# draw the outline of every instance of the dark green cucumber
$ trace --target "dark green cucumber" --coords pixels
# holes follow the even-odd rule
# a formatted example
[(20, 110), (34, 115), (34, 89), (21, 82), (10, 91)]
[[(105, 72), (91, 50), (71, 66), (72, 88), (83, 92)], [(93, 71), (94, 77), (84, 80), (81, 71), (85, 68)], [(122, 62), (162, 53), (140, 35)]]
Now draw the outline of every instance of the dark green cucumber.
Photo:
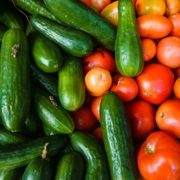
[(35, 64), (31, 63), (30, 68), (31, 75), (33, 79), (33, 80), (36, 84), (36, 85), (40, 86), (46, 90), (51, 94), (56, 97), (58, 97), (58, 81), (55, 77), (50, 74), (48, 74), (40, 70)]
[(67, 134), (72, 133), (74, 129), (74, 123), (72, 118), (68, 112), (59, 105), (58, 104), (55, 99), (52, 95), (49, 95), (42, 91), (38, 90), (36, 90), (34, 94), (34, 98), (35, 108), (37, 114), (43, 123), (44, 124), (58, 133), (62, 133)]
[(1, 42), (4, 34), (7, 30), (7, 29), (4, 25), (0, 24), (0, 42)]
[(132, 4), (132, 0), (122, 0), (119, 2), (118, 9), (119, 25), (118, 27), (115, 46), (115, 60), (117, 69), (121, 74), (125, 76), (134, 77), (141, 73), (141, 72), (143, 68), (144, 61), (142, 56), (142, 52), (141, 48), (140, 39), (136, 25), (135, 9), (134, 8)]
[(59, 45), (64, 51), (75, 56), (80, 57), (85, 56), (89, 54), (93, 51), (93, 47), (94, 45), (93, 41), (90, 36), (83, 32), (61, 25), (58, 24), (50, 20), (46, 19), (42, 17), (34, 16), (32, 16), (30, 20), (31, 20), (32, 26), (38, 31), (43, 34), (48, 38)]
[(0, 111), (1, 116), (3, 125), (9, 130), (14, 132), (15, 131), (20, 131), (26, 116), (29, 110), (30, 100), (30, 88), (29, 81), (30, 83), (29, 72), (29, 62), (28, 43), (27, 38), (24, 33), (24, 32), (19, 29), (10, 29), (4, 34), (1, 46), (0, 67)]
[(47, 126), (48, 125), (43, 124), (43, 131), (46, 136), (49, 136), (57, 134), (58, 132), (53, 129), (52, 128)]
[(1, 170), (0, 173), (0, 180), (13, 180), (11, 179), (16, 180), (22, 179), (21, 178), (21, 176), (22, 170), (18, 168), (17, 169), (7, 170)]
[(9, 131), (4, 128), (0, 128), (0, 145), (15, 144), (22, 142), (26, 140), (27, 140), (27, 138), (18, 133), (13, 133)]
[(57, 167), (55, 175), (55, 180), (83, 180), (84, 178), (84, 169), (85, 171), (84, 161), (82, 157), (79, 153), (75, 152), (69, 152), (71, 153), (64, 154), (59, 161)]
[(50, 11), (60, 20), (66, 24), (75, 28), (83, 31), (89, 34), (93, 37), (108, 49), (113, 50), (114, 50), (114, 46), (116, 35), (116, 30), (112, 24), (111, 24), (106, 20), (98, 13), (84, 4), (83, 2), (75, 0), (44, 0), (45, 4)]
[(36, 158), (32, 160), (26, 167), (23, 174), (22, 179), (23, 180), (51, 180), (52, 178), (53, 167), (48, 160), (43, 159), (39, 158)]
[(82, 132), (77, 132), (77, 131), (71, 134), (70, 135), (70, 141), (74, 150), (82, 154), (86, 162), (86, 165), (85, 180), (108, 180), (109, 178), (109, 168), (107, 162), (105, 153), (103, 147), (99, 144), (97, 140), (89, 135), (86, 134)]
[(111, 179), (114, 180), (133, 180), (137, 179), (136, 168), (135, 162), (136, 163), (133, 147), (133, 144), (131, 136), (131, 131), (129, 126), (128, 121), (125, 116), (123, 104), (115, 93), (111, 92), (107, 92), (103, 97), (103, 98), (100, 105), (100, 110), (101, 124), (104, 144), (110, 168), (111, 175)]
[(59, 135), (56, 135), (52, 136), (37, 138), (34, 140), (28, 141), (18, 144), (15, 145), (17, 146), (11, 145), (0, 147), (0, 171), (3, 170), (9, 170), (24, 166), (25, 165), (27, 164), (33, 159), (41, 156), (43, 160), (44, 159), (48, 156), (52, 156), (58, 153), (61, 149), (65, 147), (67, 142), (67, 138), (65, 136)]
[(70, 111), (74, 111), (80, 108), (83, 104), (85, 100), (85, 88), (83, 74), (82, 65), (80, 59), (73, 57), (69, 57), (71, 56), (67, 57), (63, 66), (59, 72), (58, 77), (58, 89), (59, 99), (61, 104), (65, 109)]
[(63, 59), (62, 54), (59, 47), (54, 43), (50, 40), (48, 39), (44, 36), (39, 33), (35, 33), (35, 32), (31, 34), (31, 38), (32, 42), (31, 44), (32, 50), (32, 55), (35, 62), (38, 67), (43, 71), (47, 73), (53, 73), (59, 71), (63, 63)]

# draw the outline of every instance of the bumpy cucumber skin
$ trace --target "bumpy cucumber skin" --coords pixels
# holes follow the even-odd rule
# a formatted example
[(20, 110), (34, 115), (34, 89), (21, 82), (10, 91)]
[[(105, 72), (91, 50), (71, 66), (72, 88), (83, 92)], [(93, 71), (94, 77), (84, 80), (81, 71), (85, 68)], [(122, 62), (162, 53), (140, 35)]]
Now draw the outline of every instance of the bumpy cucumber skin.
[(114, 180), (136, 180), (137, 178), (137, 174), (135, 162), (135, 158), (132, 138), (131, 135), (131, 131), (128, 122), (127, 118), (125, 116), (123, 104), (119, 99), (117, 95), (113, 92), (107, 92), (103, 97), (100, 106), (100, 110), (101, 124), (104, 143), (107, 156), (110, 168), (111, 175), (111, 179)]
[(14, 132), (16, 131), (20, 131), (26, 116), (29, 110), (30, 102), (30, 89), (29, 66), (29, 58), (28, 43), (27, 38), (23, 32), (19, 29), (10, 29), (4, 34), (1, 46), (0, 67), (0, 111), (1, 116), (3, 125), (10, 131)]
[(117, 69), (121, 74), (125, 76), (134, 77), (141, 73), (141, 72), (143, 68), (144, 62), (141, 48), (140, 39), (136, 25), (135, 11), (131, 0), (123, 0), (118, 3), (119, 26), (118, 27), (115, 46), (115, 60)]

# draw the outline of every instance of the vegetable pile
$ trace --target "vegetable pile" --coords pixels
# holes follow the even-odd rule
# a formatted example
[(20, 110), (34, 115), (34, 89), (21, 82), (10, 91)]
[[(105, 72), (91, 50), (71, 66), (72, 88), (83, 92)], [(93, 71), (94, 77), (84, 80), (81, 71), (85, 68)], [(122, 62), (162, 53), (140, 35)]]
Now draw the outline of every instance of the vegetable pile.
[(174, 0), (45, 0), (11, 0), (1, 3), (0, 10), (0, 179), (5, 180), (9, 179), (66, 180), (174, 180), (180, 180), (180, 145), (179, 141), (180, 135), (180, 0)]

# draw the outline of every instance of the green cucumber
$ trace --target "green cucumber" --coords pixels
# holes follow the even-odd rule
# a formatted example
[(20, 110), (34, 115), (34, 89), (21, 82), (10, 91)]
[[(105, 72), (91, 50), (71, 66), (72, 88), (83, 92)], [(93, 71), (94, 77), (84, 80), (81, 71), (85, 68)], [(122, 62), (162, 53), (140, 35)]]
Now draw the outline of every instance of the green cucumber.
[(29, 62), (28, 43), (27, 38), (23, 31), (19, 29), (9, 29), (4, 35), (1, 45), (0, 68), (0, 112), (2, 120), (3, 125), (10, 131), (14, 132), (16, 131), (20, 131), (26, 116), (29, 110), (30, 102), (30, 86), (29, 81), (30, 83), (29, 72)]
[(112, 180), (133, 180), (137, 179), (136, 168), (135, 162), (136, 163), (133, 146), (133, 142), (132, 140), (130, 126), (129, 126), (127, 118), (125, 116), (123, 104), (119, 99), (117, 95), (113, 92), (107, 92), (103, 97), (100, 106), (100, 115), (102, 131), (104, 144), (109, 164), (110, 167), (111, 177)]
[(61, 104), (66, 110), (70, 111), (74, 111), (80, 108), (83, 104), (85, 100), (85, 87), (83, 75), (82, 65), (80, 59), (73, 57), (69, 57), (71, 56), (67, 57), (66, 58), (65, 62), (58, 74), (58, 89), (59, 99)]
[(43, 131), (46, 136), (49, 136), (57, 134), (58, 132), (53, 129), (50, 127), (44, 124), (43, 125)]
[(98, 13), (84, 4), (83, 2), (75, 0), (44, 0), (45, 4), (50, 11), (60, 20), (66, 24), (75, 28), (83, 31), (89, 34), (93, 37), (108, 49), (113, 50), (114, 50), (114, 46), (116, 35), (116, 30), (112, 24), (111, 24)]
[(13, 180), (11, 179), (16, 180), (20, 180), (21, 178), (22, 169), (18, 168), (10, 170), (1, 170), (0, 173), (0, 180)]
[(30, 68), (31, 75), (36, 85), (41, 87), (48, 91), (49, 93), (56, 97), (58, 97), (58, 81), (55, 77), (50, 74), (48, 74), (39, 69), (35, 64), (31, 63)]
[(63, 59), (62, 54), (59, 47), (54, 43), (50, 40), (46, 38), (46, 37), (39, 33), (34, 32), (31, 35), (32, 44), (31, 42), (32, 51), (32, 55), (33, 59), (38, 67), (43, 71), (47, 73), (53, 73), (59, 71), (63, 63)]
[(132, 4), (132, 0), (120, 0), (118, 6), (118, 12), (119, 22), (116, 39), (115, 48), (115, 60), (117, 69), (121, 74), (125, 76), (134, 77), (141, 73), (141, 72), (143, 68), (144, 61), (143, 59), (140, 41), (140, 39), (137, 28), (136, 23), (135, 10)]
[(70, 139), (70, 141), (74, 150), (82, 154), (86, 162), (86, 165), (85, 180), (108, 180), (109, 178), (109, 169), (105, 153), (103, 148), (96, 139), (89, 135), (82, 132), (79, 132), (77, 131), (69, 135)]
[(33, 159), (41, 156), (43, 160), (44, 159), (48, 157), (46, 156), (52, 156), (56, 154), (63, 148), (64, 148), (67, 142), (67, 138), (65, 136), (59, 135), (56, 135), (52, 136), (36, 138), (35, 140), (28, 141), (18, 144), (15, 145), (17, 146), (12, 145), (8, 145), (6, 146), (0, 147), (0, 171), (3, 170), (9, 170), (24, 166), (25, 165), (26, 165)]
[(89, 54), (93, 51), (93, 47), (94, 45), (93, 41), (91, 37), (85, 33), (71, 28), (66, 26), (60, 25), (56, 23), (42, 17), (34, 16), (33, 15), (30, 19), (33, 27), (38, 31), (43, 34), (48, 38), (59, 45), (64, 51), (74, 56), (81, 57), (85, 56)]
[(38, 158), (36, 158), (32, 160), (26, 167), (23, 174), (22, 179), (23, 180), (50, 180), (52, 179), (52, 175), (53, 169), (51, 168), (53, 168), (49, 161), (44, 159)]
[(47, 93), (40, 90), (36, 90), (34, 94), (34, 98), (35, 110), (37, 114), (43, 123), (44, 124), (58, 133), (62, 133), (67, 134), (72, 133), (74, 129), (74, 123), (72, 118), (69, 113), (58, 104), (55, 99), (52, 95), (48, 95)]

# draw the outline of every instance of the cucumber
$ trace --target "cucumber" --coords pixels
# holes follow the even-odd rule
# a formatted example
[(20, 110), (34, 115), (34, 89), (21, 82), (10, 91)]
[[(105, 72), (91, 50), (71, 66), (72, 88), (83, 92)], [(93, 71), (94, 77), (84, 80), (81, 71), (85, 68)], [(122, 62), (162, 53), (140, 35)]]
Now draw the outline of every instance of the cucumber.
[(11, 179), (16, 180), (20, 180), (21, 178), (22, 169), (16, 168), (18, 169), (6, 170), (1, 170), (0, 173), (0, 180), (13, 180)]
[(48, 125), (43, 124), (43, 130), (45, 135), (48, 136), (54, 135), (58, 133), (58, 132), (53, 129), (52, 128), (47, 126)]
[(52, 178), (52, 172), (53, 172), (52, 168), (53, 168), (49, 161), (47, 160), (45, 160), (40, 158), (36, 158), (32, 160), (26, 167), (23, 174), (22, 179), (23, 180), (51, 180)]
[(63, 59), (62, 54), (59, 47), (54, 43), (50, 40), (48, 39), (44, 36), (39, 33), (38, 33), (35, 32), (30, 35), (32, 41), (31, 45), (32, 49), (32, 55), (33, 59), (38, 67), (43, 71), (47, 73), (53, 73), (59, 71), (63, 63)]
[(43, 123), (51, 129), (58, 133), (68, 134), (73, 132), (74, 128), (74, 123), (72, 118), (69, 113), (65, 110), (59, 105), (58, 104), (55, 99), (52, 95), (48, 95), (47, 93), (40, 90), (36, 90), (34, 94), (34, 99), (35, 109), (37, 114)]
[(77, 152), (70, 152), (68, 153), (63, 155), (59, 161), (57, 166), (55, 176), (55, 180), (83, 180), (84, 178), (84, 172), (85, 168), (84, 164), (84, 160), (81, 155)]
[(0, 42), (1, 42), (4, 34), (7, 30), (7, 29), (4, 25), (0, 24)]
[(100, 115), (102, 131), (104, 144), (110, 168), (111, 175), (111, 179), (114, 180), (133, 180), (137, 179), (136, 167), (135, 163), (136, 163), (133, 147), (133, 143), (131, 135), (131, 131), (128, 122), (127, 118), (125, 116), (123, 104), (119, 99), (117, 95), (113, 92), (107, 92), (103, 97), (100, 106)]
[(42, 157), (42, 159), (46, 159), (47, 156), (52, 156), (56, 154), (63, 148), (64, 148), (67, 142), (67, 138), (65, 136), (59, 135), (56, 135), (52, 136), (36, 138), (35, 140), (28, 141), (18, 144), (15, 145), (17, 146), (12, 145), (8, 145), (6, 146), (0, 147), (0, 171), (3, 170), (9, 170), (24, 166), (25, 165), (26, 165), (33, 159), (37, 157)]
[(30, 83), (29, 72), (29, 58), (28, 43), (27, 38), (22, 30), (18, 29), (9, 29), (4, 35), (2, 41), (1, 47), (0, 66), (0, 90), (1, 88), (0, 95), (0, 112), (2, 120), (3, 125), (10, 131), (14, 132), (16, 131), (20, 131), (26, 116), (29, 110), (30, 102), (30, 86), (29, 81)]
[(91, 136), (82, 132), (79, 132), (77, 131), (69, 135), (70, 139), (70, 141), (74, 150), (82, 154), (86, 162), (86, 165), (85, 180), (108, 180), (109, 178), (109, 170), (107, 162), (105, 153), (103, 147), (99, 144), (97, 140)]
[(105, 47), (110, 50), (114, 50), (114, 46), (116, 35), (116, 30), (112, 24), (111, 24), (104, 18), (98, 13), (84, 4), (83, 2), (75, 0), (44, 0), (45, 4), (50, 11), (60, 20), (66, 24), (75, 28), (83, 31), (89, 34), (93, 37)]
[(9, 131), (4, 128), (1, 127), (0, 130), (0, 145), (15, 144), (22, 142), (26, 140), (27, 140), (27, 138), (18, 133), (13, 133)]
[(136, 23), (135, 10), (132, 4), (132, 0), (120, 0), (118, 4), (118, 15), (119, 19), (115, 47), (115, 60), (117, 69), (121, 74), (125, 76), (134, 77), (141, 73), (142, 69), (143, 69), (144, 60), (143, 59), (140, 41), (140, 39), (137, 28)]
[(73, 57), (69, 57), (66, 57), (65, 62), (58, 74), (58, 88), (59, 100), (64, 109), (68, 110), (69, 111), (74, 111), (78, 109), (82, 106), (85, 101), (85, 94), (86, 96), (85, 90), (85, 86), (84, 82), (82, 65), (80, 59)]
[(58, 81), (55, 77), (50, 74), (48, 74), (39, 69), (35, 64), (31, 62), (30, 68), (31, 76), (36, 85), (41, 87), (48, 91), (51, 94), (56, 97), (58, 97)]
[(39, 16), (32, 16), (30, 19), (31, 22), (33, 27), (38, 31), (43, 34), (48, 38), (59, 45), (64, 51), (74, 56), (81, 57), (85, 56), (89, 54), (93, 51), (94, 44), (92, 39), (90, 36), (83, 32), (61, 25)]

